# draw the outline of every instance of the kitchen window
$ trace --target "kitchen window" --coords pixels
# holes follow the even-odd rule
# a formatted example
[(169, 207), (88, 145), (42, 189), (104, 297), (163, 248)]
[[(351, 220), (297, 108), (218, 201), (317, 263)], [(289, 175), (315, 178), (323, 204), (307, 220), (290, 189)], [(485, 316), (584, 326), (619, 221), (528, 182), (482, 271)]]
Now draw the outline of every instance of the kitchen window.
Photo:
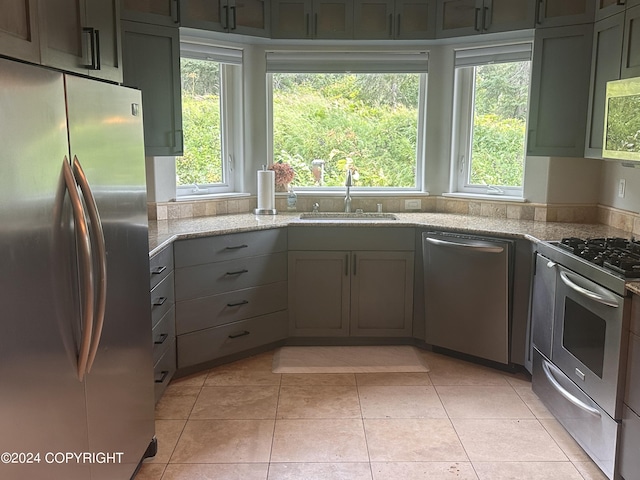
[(532, 47), (530, 43), (458, 50), (455, 53), (455, 96), (452, 156), (452, 170), (450, 191), (458, 193), (522, 197), (526, 143), (526, 127), (528, 108)]
[(303, 52), (280, 51), (267, 53), (271, 136), (269, 155), (273, 162), (291, 163), (295, 171), (293, 186), (304, 189), (344, 189), (347, 170), (352, 171), (352, 181), (355, 189), (375, 189), (416, 190), (421, 188), (427, 65), (427, 52)]
[(240, 87), (242, 83), (242, 55), (240, 50), (188, 43), (181, 43), (181, 76), (184, 155), (176, 158), (176, 190), (178, 199), (197, 195), (234, 192), (234, 159), (239, 156), (240, 140), (240, 114), (242, 109), (238, 107), (241, 97)]

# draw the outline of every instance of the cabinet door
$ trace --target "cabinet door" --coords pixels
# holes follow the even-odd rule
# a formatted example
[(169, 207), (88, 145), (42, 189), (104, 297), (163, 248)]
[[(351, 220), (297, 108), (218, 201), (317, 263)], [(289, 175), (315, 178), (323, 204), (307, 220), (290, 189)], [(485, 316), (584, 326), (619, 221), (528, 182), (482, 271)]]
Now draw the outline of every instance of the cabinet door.
[(395, 18), (393, 0), (364, 0), (355, 2), (354, 9), (354, 38), (359, 39), (389, 39), (394, 38)]
[(350, 333), (355, 336), (391, 336), (410, 337), (412, 333), (413, 281), (413, 274), (414, 256), (412, 252), (372, 252), (358, 251), (352, 253), (351, 304)]
[(435, 38), (436, 12), (436, 4), (435, 0), (396, 0), (395, 5), (395, 38), (400, 39), (424, 39)]
[[(181, 26), (213, 31), (227, 31), (227, 25), (229, 9), (226, 1), (214, 0), (181, 0), (180, 5), (180, 22)], [(224, 9), (222, 4), (224, 2)]]
[(270, 24), (270, 10), (266, 0), (229, 0), (229, 16), (229, 31), (232, 33), (243, 34), (255, 36), (268, 36), (270, 32), (269, 26)]
[(90, 62), (89, 55), (89, 43), (87, 37), (82, 34), (86, 16), (85, 7), (85, 2), (81, 0), (40, 0), (39, 6), (41, 57), (42, 64), (68, 71), (85, 74), (89, 74), (87, 66)]
[(121, 0), (122, 4), (122, 19), (158, 25), (176, 26), (179, 22), (178, 0)]
[(179, 33), (177, 28), (151, 25), (134, 22), (123, 21), (123, 73), (124, 85), (142, 90), (144, 122), (145, 152), (147, 156), (169, 156), (182, 154), (182, 125), (179, 46)]
[(623, 46), (622, 59), (621, 78), (628, 78), (640, 76), (640, 5), (627, 10), (625, 14), (625, 25)]
[(39, 40), (37, 0), (7, 0), (3, 2), (2, 11), (2, 15), (0, 15), (0, 54), (34, 63), (40, 63), (40, 47)]
[(627, 3), (629, 3), (628, 0), (596, 0), (595, 15), (596, 20), (600, 20), (612, 15), (619, 13), (624, 12)]
[(588, 103), (593, 24), (568, 27), (541, 29), (536, 30), (531, 83), (531, 97), (529, 120), (529, 133), (527, 141), (527, 150), (529, 155), (580, 157), (584, 156), (585, 137)]
[(312, 7), (312, 0), (272, 0), (271, 25), (272, 38), (290, 38), (297, 39), (312, 38), (312, 27), (311, 23)]
[(335, 251), (329, 252), (318, 252), (290, 251), (288, 255), (288, 265), (289, 273), (288, 278), (290, 335), (295, 336), (347, 336), (349, 332), (350, 253), (346, 252)]
[(313, 26), (314, 38), (325, 39), (348, 39), (353, 38), (353, 0), (313, 0)]
[(537, 23), (539, 27), (553, 27), (582, 24), (593, 22), (595, 14), (595, 4), (593, 0), (538, 0)]
[(445, 37), (451, 37), (476, 34), (480, 32), (481, 28), (480, 24), (481, 20), (480, 15), (482, 7), (482, 1), (472, 0), (442, 0), (438, 2), (436, 32), (438, 38)]
[(482, 15), (482, 30), (487, 33), (518, 30), (534, 28), (535, 22), (536, 3), (531, 0), (484, 0)]
[(606, 83), (620, 78), (624, 21), (624, 12), (595, 23), (592, 56), (588, 118), (585, 149), (585, 157), (602, 158), (602, 152), (604, 128), (604, 119)]
[(94, 30), (96, 36), (94, 40), (98, 42), (96, 55), (98, 55), (96, 69), (89, 69), (89, 76), (111, 81), (117, 83), (122, 83), (122, 56), (120, 30), (120, 9), (119, 0), (86, 0), (86, 26)]

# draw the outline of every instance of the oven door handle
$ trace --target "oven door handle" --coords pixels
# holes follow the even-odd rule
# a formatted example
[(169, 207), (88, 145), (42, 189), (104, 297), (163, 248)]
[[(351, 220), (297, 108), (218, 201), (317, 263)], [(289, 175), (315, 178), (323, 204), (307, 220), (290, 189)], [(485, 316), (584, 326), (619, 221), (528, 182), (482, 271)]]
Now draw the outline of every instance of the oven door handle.
[(543, 359), (543, 370), (547, 378), (551, 384), (564, 398), (577, 407), (596, 417), (601, 417), (601, 414), (599, 410), (588, 405), (573, 395), (565, 389), (562, 386), (555, 377), (552, 370), (556, 368), (547, 361)]
[(597, 293), (582, 287), (570, 279), (570, 274), (564, 271), (560, 271), (560, 276), (563, 282), (569, 287), (580, 294), (593, 300), (604, 305), (615, 308), (619, 308), (619, 303), (615, 297), (604, 294)]

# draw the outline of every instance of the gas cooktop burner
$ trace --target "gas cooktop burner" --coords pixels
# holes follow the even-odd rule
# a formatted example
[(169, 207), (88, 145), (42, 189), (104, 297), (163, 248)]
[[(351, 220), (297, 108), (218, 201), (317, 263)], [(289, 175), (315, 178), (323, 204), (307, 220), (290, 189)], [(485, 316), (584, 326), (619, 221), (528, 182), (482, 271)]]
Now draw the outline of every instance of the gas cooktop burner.
[(584, 239), (572, 237), (567, 237), (554, 244), (563, 249), (587, 261), (603, 267), (627, 278), (640, 278), (640, 242), (617, 237), (609, 238), (598, 238)]

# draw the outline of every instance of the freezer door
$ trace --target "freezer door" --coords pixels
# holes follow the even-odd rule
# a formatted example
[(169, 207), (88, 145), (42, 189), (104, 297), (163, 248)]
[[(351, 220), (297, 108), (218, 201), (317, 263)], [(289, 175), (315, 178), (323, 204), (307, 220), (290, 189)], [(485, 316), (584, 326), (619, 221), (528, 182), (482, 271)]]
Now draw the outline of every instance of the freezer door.
[(148, 233), (141, 100), (140, 91), (65, 75), (71, 158), (77, 160), (87, 178), (101, 219), (106, 251), (106, 304), (103, 330), (93, 365), (86, 378), (90, 450), (96, 452), (123, 452), (122, 462), (92, 466), (92, 480), (129, 479), (154, 435), (154, 387), (152, 357), (151, 320), (148, 273)]
[(77, 377), (78, 344), (80, 340), (75, 251), (70, 209), (62, 175), (63, 160), (69, 155), (65, 114), (63, 75), (52, 71), (0, 59), (0, 303), (2, 310), (0, 317), (0, 452), (8, 452), (17, 463), (0, 463), (0, 479), (89, 479), (89, 466), (54, 457), (57, 452), (86, 452), (88, 448), (84, 385)]

